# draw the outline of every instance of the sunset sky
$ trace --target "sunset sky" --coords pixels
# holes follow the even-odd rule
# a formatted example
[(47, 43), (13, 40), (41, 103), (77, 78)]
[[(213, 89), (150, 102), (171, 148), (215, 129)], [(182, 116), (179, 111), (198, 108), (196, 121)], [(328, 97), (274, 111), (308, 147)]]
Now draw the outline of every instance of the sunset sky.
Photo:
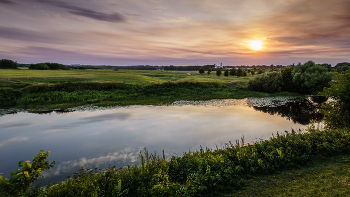
[[(333, 67), (337, 63), (346, 61), (350, 63), (350, 0), (73, 0), (0, 0), (0, 59), (11, 59), (20, 63), (57, 62), (65, 64), (116, 65), (199, 65), (211, 64), (236, 65), (280, 64), (285, 65), (312, 60), (318, 63), (331, 63)], [(263, 44), (263, 49), (254, 51), (250, 46), (250, 42), (260, 40)]]

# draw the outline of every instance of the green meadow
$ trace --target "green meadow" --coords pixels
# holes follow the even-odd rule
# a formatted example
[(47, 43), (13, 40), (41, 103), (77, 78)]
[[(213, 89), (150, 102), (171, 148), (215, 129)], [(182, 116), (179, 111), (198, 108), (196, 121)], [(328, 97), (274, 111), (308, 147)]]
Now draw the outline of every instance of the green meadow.
[(34, 70), (22, 68), (14, 70), (8, 69), (2, 69), (0, 73), (0, 95), (2, 95), (0, 108), (14, 107), (30, 109), (64, 109), (82, 105), (91, 104), (104, 106), (113, 105), (154, 104), (164, 104), (173, 102), (177, 100), (200, 100), (215, 99), (257, 97), (287, 95), (295, 95), (296, 93), (283, 92), (271, 94), (267, 93), (257, 92), (247, 90), (246, 86), (250, 78), (255, 77), (250, 74), (242, 77), (232, 76), (216, 76), (214, 71), (210, 74), (201, 74), (197, 71), (166, 71), (158, 70), (154, 71), (126, 70), (105, 70), (101, 69), (71, 70)]
[(213, 71), (210, 75), (205, 74), (201, 74), (197, 71), (169, 71), (157, 70), (153, 71), (131, 70), (120, 70), (116, 71), (112, 70), (92, 69), (77, 70), (30, 70), (23, 67), (17, 70), (5, 69), (1, 70), (0, 75), (0, 79), (1, 83), (46, 83), (75, 82), (79, 81), (90, 82), (112, 82), (129, 83), (144, 84), (155, 83), (187, 81), (196, 82), (208, 82), (229, 83), (233, 83), (241, 85), (245, 85), (252, 76), (249, 74), (244, 77), (231, 76), (227, 77), (223, 76), (217, 77)]

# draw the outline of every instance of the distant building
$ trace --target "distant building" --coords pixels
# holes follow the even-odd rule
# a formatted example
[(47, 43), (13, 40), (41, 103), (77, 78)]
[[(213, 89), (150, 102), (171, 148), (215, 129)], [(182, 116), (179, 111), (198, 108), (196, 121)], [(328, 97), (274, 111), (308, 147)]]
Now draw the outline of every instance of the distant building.
[(221, 66), (214, 64), (215, 68), (223, 68), (222, 63), (222, 61), (220, 65)]

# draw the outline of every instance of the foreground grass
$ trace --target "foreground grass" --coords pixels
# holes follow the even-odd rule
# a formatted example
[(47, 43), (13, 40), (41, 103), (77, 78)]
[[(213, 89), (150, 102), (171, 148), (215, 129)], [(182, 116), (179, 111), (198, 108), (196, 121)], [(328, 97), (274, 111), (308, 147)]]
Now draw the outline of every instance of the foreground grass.
[(310, 166), (304, 167), (300, 169), (289, 170), (266, 176), (257, 176), (243, 180), (244, 187), (240, 190), (234, 193), (224, 196), (228, 197), (235, 196), (239, 197), (260, 196), (338, 196), (350, 196), (350, 154), (332, 157), (320, 158)]

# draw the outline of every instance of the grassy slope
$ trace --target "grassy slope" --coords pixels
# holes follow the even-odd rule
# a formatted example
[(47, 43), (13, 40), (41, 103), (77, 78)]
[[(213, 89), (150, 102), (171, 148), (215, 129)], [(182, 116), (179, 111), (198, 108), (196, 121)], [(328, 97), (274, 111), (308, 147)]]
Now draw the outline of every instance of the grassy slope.
[(237, 192), (227, 196), (240, 196), (244, 197), (249, 196), (350, 196), (350, 154), (333, 157), (329, 157), (318, 160), (312, 166), (299, 169), (285, 171), (271, 175), (263, 176), (258, 176), (245, 180), (245, 187)]

